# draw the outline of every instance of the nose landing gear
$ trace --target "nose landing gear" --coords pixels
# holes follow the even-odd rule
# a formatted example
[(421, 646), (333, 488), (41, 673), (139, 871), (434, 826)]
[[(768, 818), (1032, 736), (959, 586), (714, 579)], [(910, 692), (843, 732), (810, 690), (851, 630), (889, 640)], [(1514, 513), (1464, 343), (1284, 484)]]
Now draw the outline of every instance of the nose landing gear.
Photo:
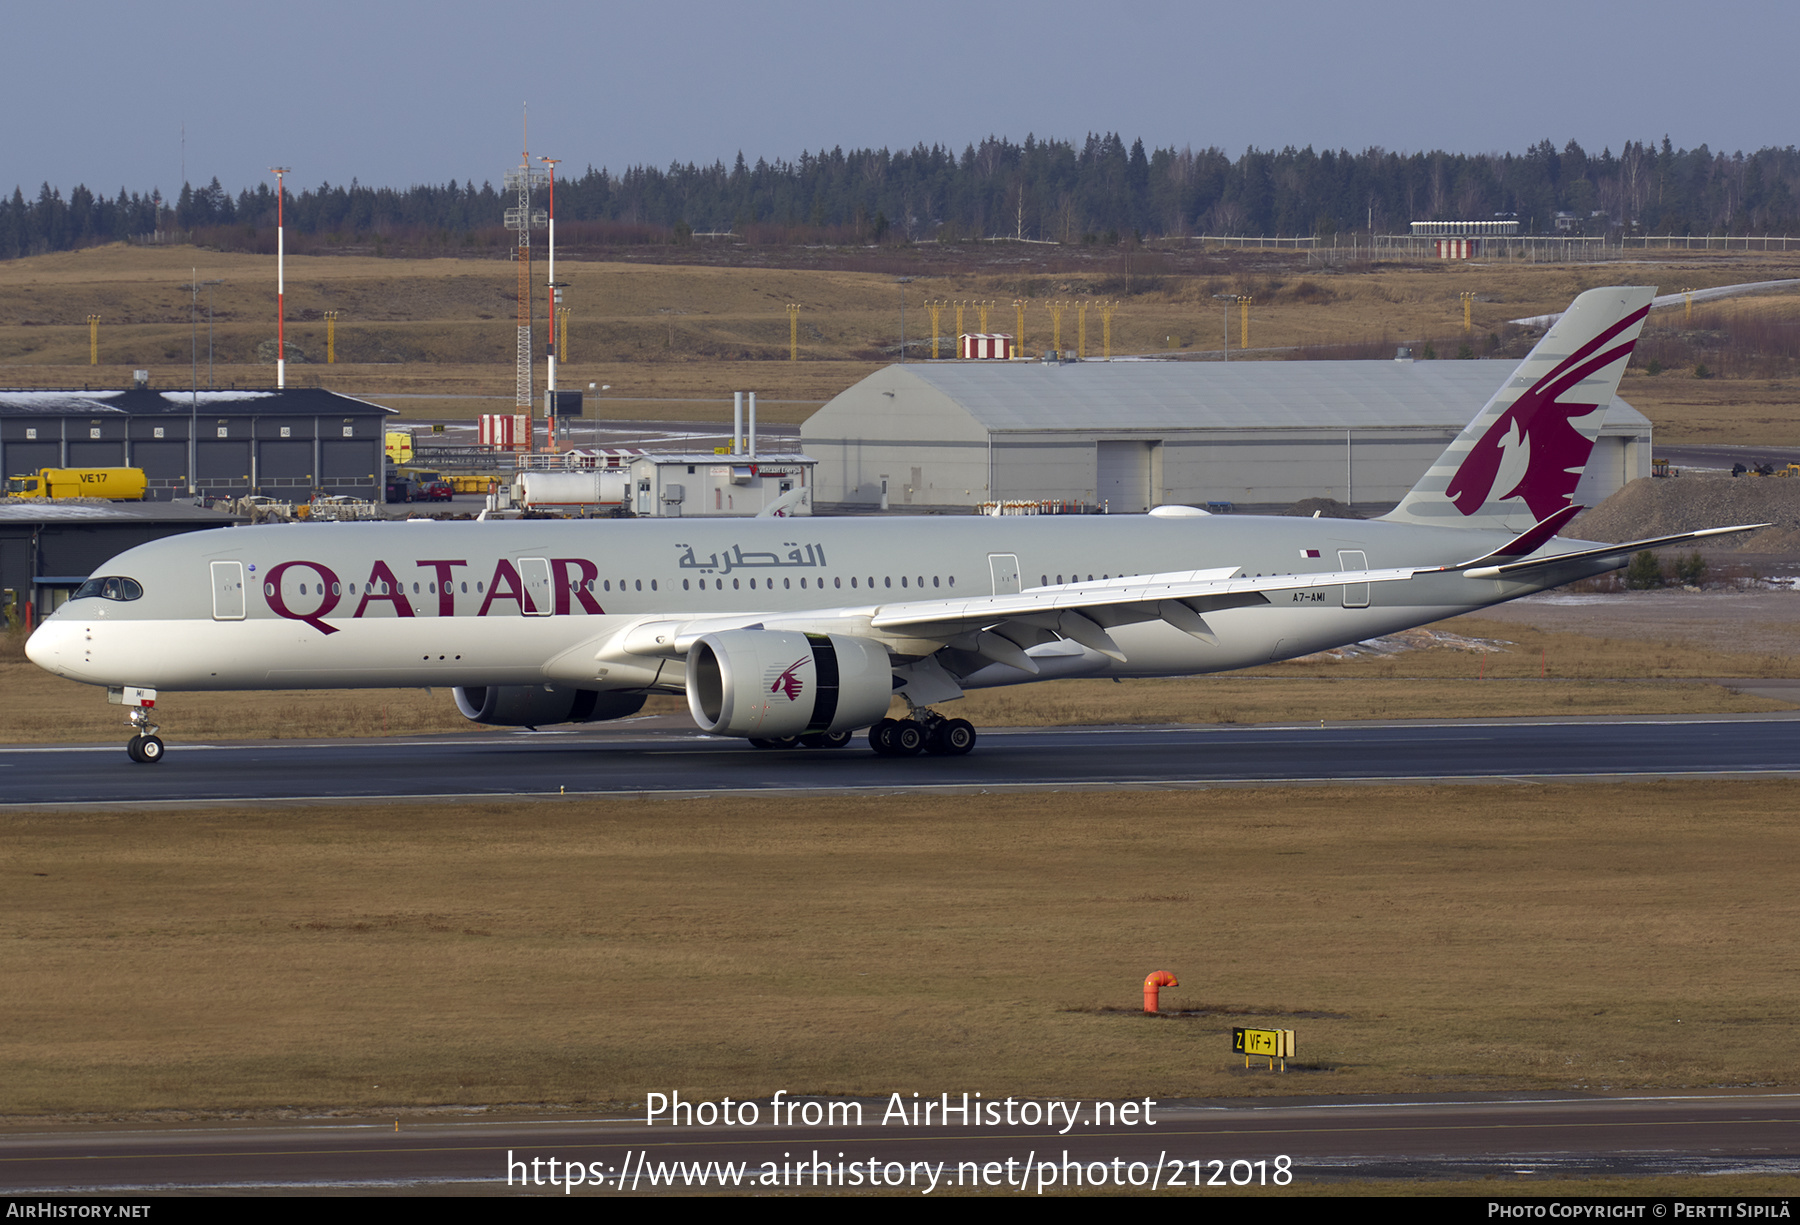
[(164, 743), (156, 733), (161, 729), (150, 721), (149, 708), (140, 706), (130, 710), (129, 721), (135, 733), (126, 745), (128, 755), (132, 761), (142, 764), (157, 764), (163, 759), (165, 748)]
[(164, 758), (165, 745), (158, 735), (159, 727), (150, 721), (156, 698), (156, 690), (136, 687), (117, 687), (108, 689), (108, 702), (128, 707), (128, 723), (134, 732), (126, 747), (128, 755), (132, 761), (141, 764), (157, 764)]

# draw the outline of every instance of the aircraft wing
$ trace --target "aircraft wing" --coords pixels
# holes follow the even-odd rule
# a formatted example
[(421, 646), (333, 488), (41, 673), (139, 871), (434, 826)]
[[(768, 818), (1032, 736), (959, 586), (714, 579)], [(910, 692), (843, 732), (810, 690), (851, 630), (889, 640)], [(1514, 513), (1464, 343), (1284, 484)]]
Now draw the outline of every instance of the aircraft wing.
[(1039, 670), (1024, 648), (1064, 637), (1122, 662), (1126, 657), (1106, 630), (1123, 625), (1160, 619), (1205, 642), (1217, 642), (1204, 614), (1225, 609), (1268, 604), (1272, 593), (1309, 593), (1322, 588), (1409, 580), (1422, 568), (1405, 568), (1244, 577), (1234, 568), (1178, 572), (1034, 588), (1012, 594), (909, 601), (766, 617), (744, 616), (640, 623), (608, 644), (609, 651), (679, 658), (702, 634), (732, 628), (759, 628), (841, 633), (935, 644), (971, 652), (1034, 674)]
[(1317, 588), (1409, 580), (1418, 570), (1410, 568), (1244, 577), (1235, 568), (1162, 574), (1035, 588), (1016, 594), (913, 602), (879, 607), (871, 621), (874, 629), (920, 637), (946, 639), (1010, 624), (1031, 625), (1123, 659), (1104, 631), (1115, 626), (1161, 619), (1204, 641), (1214, 639), (1202, 616), (1207, 612), (1270, 603), (1269, 593), (1309, 591)]

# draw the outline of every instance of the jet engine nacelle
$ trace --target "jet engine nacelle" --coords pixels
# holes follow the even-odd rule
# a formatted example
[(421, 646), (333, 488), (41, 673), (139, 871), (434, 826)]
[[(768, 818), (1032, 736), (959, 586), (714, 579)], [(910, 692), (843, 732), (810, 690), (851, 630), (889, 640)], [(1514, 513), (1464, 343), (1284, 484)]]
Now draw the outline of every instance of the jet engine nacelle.
[(534, 727), (563, 723), (583, 723), (621, 718), (634, 714), (645, 704), (643, 694), (607, 693), (556, 686), (518, 686), (456, 687), (452, 693), (459, 710), (469, 720), (488, 725)]
[(848, 731), (871, 725), (886, 716), (893, 694), (893, 671), (886, 649), (876, 642), (856, 637), (769, 630), (729, 630), (704, 635), (693, 644), (687, 656), (686, 684), (690, 713), (703, 730), (715, 734), (774, 739), (813, 733)]

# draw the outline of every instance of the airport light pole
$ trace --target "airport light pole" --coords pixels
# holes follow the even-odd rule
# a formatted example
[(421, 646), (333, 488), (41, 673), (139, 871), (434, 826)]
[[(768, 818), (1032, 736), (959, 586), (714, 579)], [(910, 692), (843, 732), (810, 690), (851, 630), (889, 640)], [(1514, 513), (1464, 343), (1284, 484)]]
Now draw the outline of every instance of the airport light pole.
[(191, 351), (190, 429), (189, 434), (190, 461), (189, 465), (189, 495), (195, 496), (195, 478), (193, 457), (197, 450), (195, 439), (197, 428), (197, 291), (198, 287), (197, 268), (192, 268), (191, 272), (190, 295)]
[(214, 386), (214, 333), (213, 322), (214, 318), (213, 301), (213, 286), (224, 283), (223, 279), (216, 279), (201, 283), (209, 289), (209, 380), (208, 385), (210, 391)]
[(197, 291), (199, 286), (196, 267), (191, 272), (190, 295), (191, 363), (191, 391), (194, 399), (197, 403)]
[(278, 325), (277, 348), (277, 389), (285, 389), (285, 290), (284, 267), (284, 175), (292, 169), (288, 167), (271, 167), (270, 172), (276, 174), (278, 185), (277, 194), (278, 216)]
[[(595, 459), (598, 460), (598, 441), (599, 429), (596, 393), (594, 397), (596, 404), (592, 417), (592, 446), (595, 452)], [(611, 384), (597, 385), (590, 381), (589, 388), (590, 393), (603, 392), (611, 390)]]
[(1222, 360), (1228, 361), (1229, 355), (1229, 328), (1230, 306), (1235, 299), (1235, 295), (1221, 294), (1216, 294), (1212, 297), (1223, 301), (1223, 337)]
[(900, 322), (901, 326), (900, 363), (903, 364), (907, 361), (906, 354), (905, 290), (905, 286), (914, 279), (910, 276), (899, 276), (896, 280), (900, 295)]
[(556, 311), (561, 301), (561, 294), (554, 270), (555, 253), (554, 242), (554, 170), (560, 159), (540, 156), (539, 160), (547, 166), (548, 198), (548, 218), (547, 319), (548, 329), (547, 348), (546, 449), (553, 453), (557, 450), (556, 439), (557, 342)]

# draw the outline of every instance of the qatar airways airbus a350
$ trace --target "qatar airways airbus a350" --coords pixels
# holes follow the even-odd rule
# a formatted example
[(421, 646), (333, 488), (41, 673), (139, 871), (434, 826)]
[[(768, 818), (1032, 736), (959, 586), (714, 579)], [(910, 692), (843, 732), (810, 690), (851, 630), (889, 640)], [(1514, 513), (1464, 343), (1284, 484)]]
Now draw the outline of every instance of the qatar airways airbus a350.
[(152, 715), (161, 691), (448, 686), (465, 716), (488, 725), (529, 726), (619, 718), (638, 710), (649, 692), (683, 693), (701, 729), (771, 747), (842, 747), (861, 728), (881, 755), (968, 753), (976, 729), (935, 709), (975, 688), (1075, 677), (1152, 677), (1219, 672), (1288, 658), (1413, 627), (1621, 567), (1634, 551), (1747, 528), (1723, 528), (1614, 545), (1569, 541), (1556, 534), (1579, 510), (1571, 499), (1651, 303), (1652, 288), (1618, 287), (1584, 292), (1392, 513), (1373, 521), (1223, 516), (1172, 506), (1133, 516), (580, 521), (283, 525), (201, 531), (133, 548), (112, 560), (32, 635), (28, 657), (53, 673), (102, 687), (130, 711), (132, 760), (156, 763), (165, 751)]

